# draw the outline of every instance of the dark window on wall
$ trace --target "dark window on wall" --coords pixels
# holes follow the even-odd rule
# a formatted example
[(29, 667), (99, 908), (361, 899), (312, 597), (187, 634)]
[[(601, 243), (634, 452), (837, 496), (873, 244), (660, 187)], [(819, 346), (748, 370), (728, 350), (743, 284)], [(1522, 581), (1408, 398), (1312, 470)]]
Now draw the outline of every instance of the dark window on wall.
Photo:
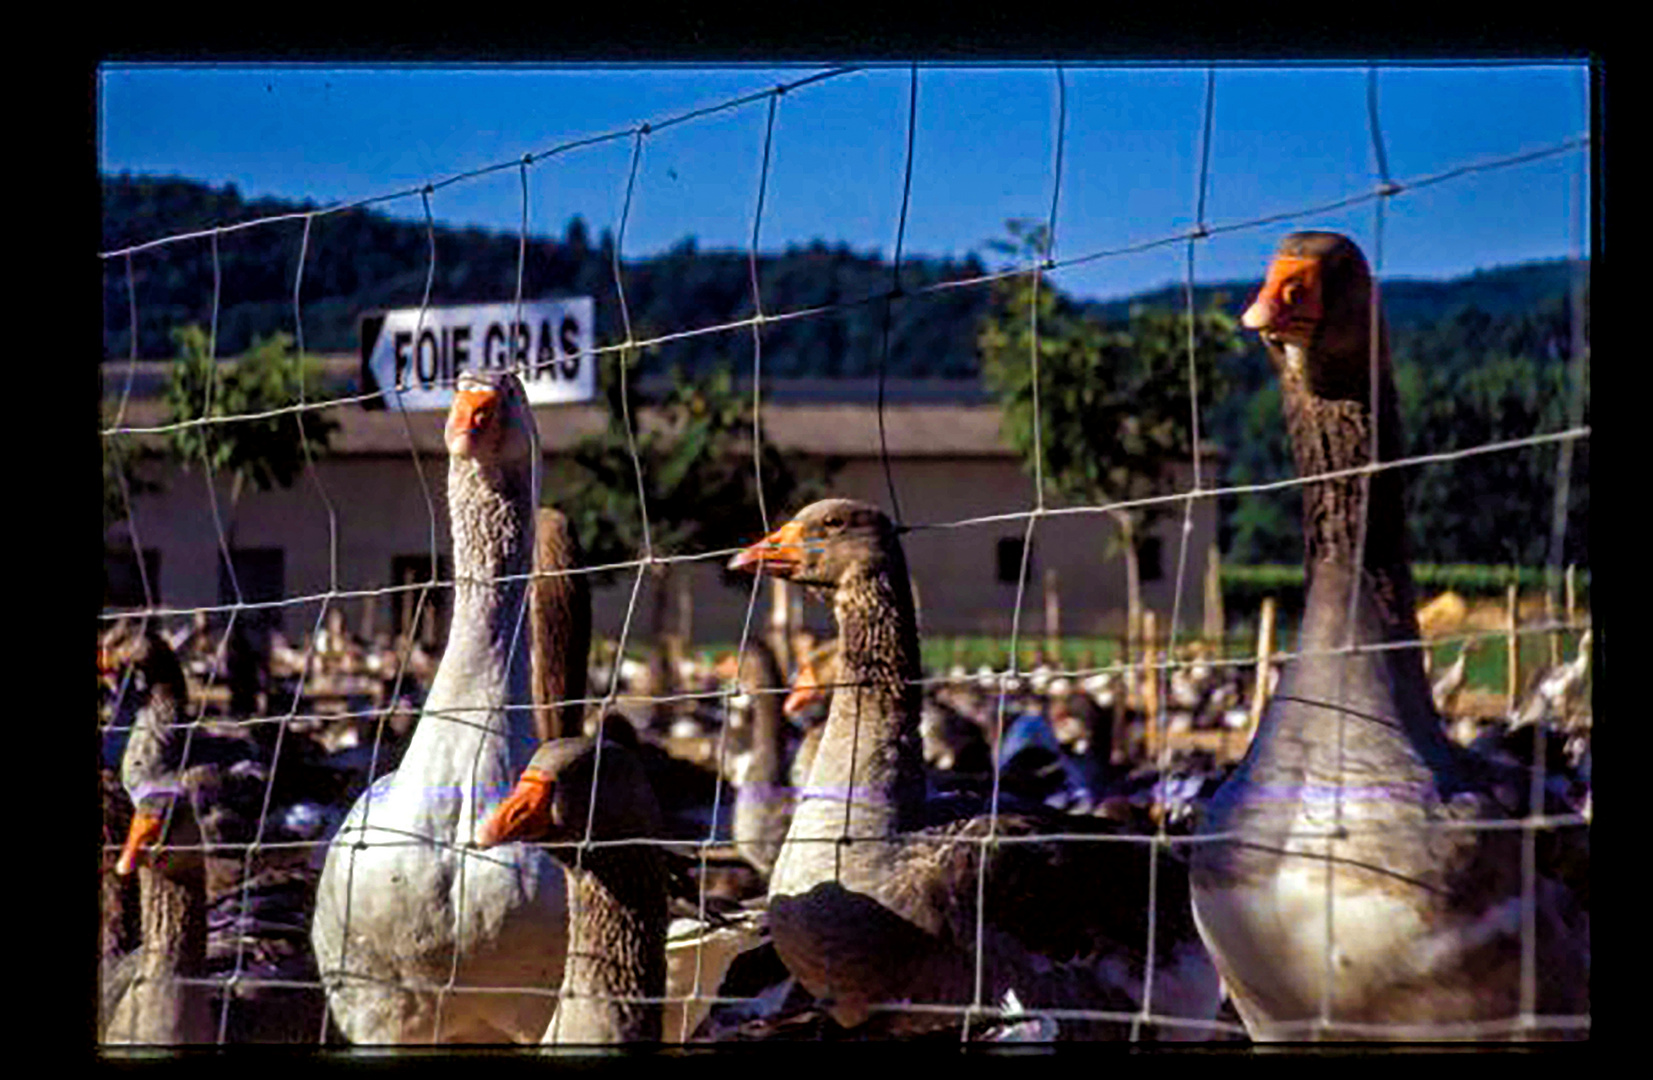
[(143, 585), (146, 575), (153, 602), (160, 603), (159, 581), (160, 549), (148, 548), (143, 550), (141, 573), (137, 555), (130, 547), (106, 550), (104, 562), (104, 606), (119, 608), (139, 608), (147, 606), (151, 601), (146, 598)]
[[(437, 577), (441, 583), (425, 592), (425, 600), (416, 633), (419, 640), (430, 649), (445, 642), (453, 592), (451, 584), (453, 573), (450, 556), (439, 555), (437, 561)], [(393, 556), (391, 563), (391, 585), (396, 586), (416, 585), (430, 580), (431, 560), (429, 554)], [(414, 587), (389, 594), (392, 637), (399, 638), (412, 623), (416, 613), (421, 611), (419, 602), (422, 590)]]
[[(999, 583), (1014, 585), (1020, 582), (1023, 558), (1024, 540), (1020, 537), (1005, 537), (998, 540), (996, 546), (996, 578)], [(1030, 551), (1029, 564), (1030, 581), (1034, 572)]]
[[(219, 558), (219, 604), (233, 604), (237, 602), (237, 584), (240, 592), (239, 601), (250, 604), (278, 601), (285, 597), (284, 550), (280, 548), (243, 548), (231, 550), (229, 564), (225, 562), (221, 552)], [(281, 626), (283, 609), (278, 606), (258, 608), (240, 613), (236, 620), (245, 620), (248, 628), (268, 628)]]
[(1151, 536), (1141, 539), (1138, 548), (1138, 555), (1140, 580), (1145, 583), (1161, 580), (1164, 575), (1162, 554), (1163, 546), (1160, 538)]

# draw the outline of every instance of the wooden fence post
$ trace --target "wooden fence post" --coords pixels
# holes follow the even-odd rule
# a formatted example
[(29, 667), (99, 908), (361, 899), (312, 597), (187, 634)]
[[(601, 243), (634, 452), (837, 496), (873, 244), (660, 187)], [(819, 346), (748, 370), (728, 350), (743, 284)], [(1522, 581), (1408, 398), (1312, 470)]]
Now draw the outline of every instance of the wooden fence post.
[(369, 646), (373, 644), (377, 627), (377, 614), (380, 597), (370, 595), (361, 597), (360, 636)]
[(1150, 761), (1157, 760), (1161, 743), (1161, 733), (1159, 729), (1160, 714), (1159, 671), (1156, 667), (1157, 662), (1156, 617), (1154, 612), (1150, 609), (1143, 612), (1140, 642), (1142, 681), (1142, 696), (1145, 719), (1145, 736), (1147, 757)]
[(1055, 567), (1046, 567), (1043, 574), (1046, 653), (1054, 665), (1060, 667), (1060, 602), (1058, 584), (1058, 573)]
[(1548, 647), (1549, 665), (1552, 669), (1561, 663), (1561, 631), (1556, 625), (1557, 607), (1553, 577), (1546, 582), (1544, 595), (1545, 621), (1550, 627), (1546, 634)]
[(1220, 646), (1225, 634), (1225, 617), (1221, 584), (1220, 552), (1214, 540), (1207, 547), (1203, 626), (1205, 640), (1219, 647), (1217, 655), (1222, 656)]
[[(792, 651), (793, 639), (791, 622), (790, 583), (783, 578), (770, 576), (770, 604), (768, 640), (783, 676), (789, 679), (796, 666)], [(801, 662), (801, 658), (796, 658), (796, 662)]]
[(1519, 706), (1520, 680), (1518, 584), (1513, 583), (1507, 587), (1507, 668), (1506, 691), (1508, 702), (1508, 709), (1512, 714)]

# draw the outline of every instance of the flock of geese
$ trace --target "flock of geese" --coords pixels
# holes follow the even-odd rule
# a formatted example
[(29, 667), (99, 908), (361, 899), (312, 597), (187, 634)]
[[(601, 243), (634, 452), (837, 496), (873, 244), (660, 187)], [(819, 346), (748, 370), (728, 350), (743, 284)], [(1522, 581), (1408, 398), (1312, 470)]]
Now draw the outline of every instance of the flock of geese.
[[(445, 429), (455, 582), (450, 635), (400, 764), (361, 792), (325, 847), (307, 928), (308, 947), (250, 959), (243, 940), (230, 969), (270, 997), (236, 1014), (276, 1017), (237, 1028), (228, 1001), (260, 992), (208, 976), (209, 895), (217, 845), (229, 845), (236, 918), (258, 922), (257, 890), (281, 888), (291, 853), (263, 824), (273, 794), (237, 739), (181, 721), (186, 680), (158, 632), (137, 630), (106, 645), (102, 666), (128, 672), (133, 707), (117, 785), (105, 775), (106, 838), (116, 831), (115, 877), (138, 880), (142, 946), (104, 971), (100, 1032), (105, 1043), (223, 1042), (238, 1030), (308, 1042), (577, 1044), (681, 1041), (702, 1032), (712, 1005), (773, 981), (734, 1038), (784, 1037), (761, 1017), (800, 999), (840, 1036), (1016, 1039), (1217, 1038), (1237, 1019), (1252, 1040), (1579, 1038), (1589, 1033), (1588, 822), (1537, 782), (1520, 756), (1468, 750), (1446, 734), (1424, 666), (1403, 534), (1402, 472), (1361, 468), (1397, 456), (1401, 442), (1383, 327), (1365, 257), (1342, 235), (1306, 231), (1285, 238), (1243, 323), (1263, 337), (1280, 382), (1293, 453), (1303, 486), (1308, 593), (1299, 655), (1284, 668), (1244, 758), (1185, 821), (1066, 811), (993, 775), (988, 787), (938, 784), (926, 745), (941, 736), (922, 695), (919, 632), (899, 529), (875, 506), (845, 498), (819, 501), (732, 558), (729, 568), (796, 581), (830, 600), (838, 629), (830, 679), (808, 669), (789, 697), (768, 649), (748, 647), (736, 673), (750, 710), (732, 817), (737, 851), (766, 884), (756, 901), (695, 906), (694, 860), (661, 843), (667, 793), (645, 745), (615, 712), (588, 726), (584, 706), (589, 604), (572, 541), (560, 513), (540, 508), (540, 443), (523, 387), (509, 372), (463, 373)], [(826, 718), (789, 757), (784, 715), (825, 704)], [(324, 986), (325, 1012), (287, 987)], [(1509, 827), (1535, 814), (1551, 815), (1545, 828)]]

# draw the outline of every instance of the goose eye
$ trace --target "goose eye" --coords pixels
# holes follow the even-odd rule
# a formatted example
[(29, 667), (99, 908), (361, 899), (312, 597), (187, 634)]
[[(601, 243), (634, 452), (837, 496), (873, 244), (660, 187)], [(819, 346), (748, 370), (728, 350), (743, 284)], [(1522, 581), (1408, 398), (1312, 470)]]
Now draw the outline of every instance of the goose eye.
[(840, 528), (843, 524), (843, 519), (836, 516), (832, 516), (825, 519), (823, 523), (827, 528)]

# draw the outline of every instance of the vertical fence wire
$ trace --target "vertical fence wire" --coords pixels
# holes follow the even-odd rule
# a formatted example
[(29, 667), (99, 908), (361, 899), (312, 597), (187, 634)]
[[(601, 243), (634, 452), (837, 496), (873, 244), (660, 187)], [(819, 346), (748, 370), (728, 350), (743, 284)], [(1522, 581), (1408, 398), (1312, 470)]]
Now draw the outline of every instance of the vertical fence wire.
[(1185, 260), (1184, 301), (1190, 410), (1190, 446), (1193, 476), (1192, 496), (1184, 502), (1172, 608), (1163, 664), (1143, 675), (1155, 683), (1155, 701), (1162, 703), (1150, 721), (1157, 726), (1159, 784), (1155, 788), (1153, 803), (1156, 817), (1155, 834), (1149, 850), (1146, 958), (1140, 1014), (1132, 1020), (1131, 1039), (1136, 1042), (1144, 1025), (1153, 1021), (1153, 994), (1157, 964), (1160, 856), (1168, 849), (1169, 808), (1165, 803), (1172, 761), (1166, 703), (1169, 699), (1167, 680), (1174, 663), (1181, 617), (1194, 508), (1203, 491), (1203, 484), (1195, 295), (1197, 244), (1208, 234), (1205, 215), (1208, 194), (1215, 97), (1215, 68), (1206, 69), (1199, 175), (1196, 186), (1195, 224), (1188, 237)]
[[(357, 853), (368, 849), (366, 840), (375, 790), (383, 778), (377, 776), (385, 727), (398, 705), (417, 642), (417, 633), (427, 611), (432, 590), (440, 587), (436, 506), (408, 414), (401, 372), (397, 372), (394, 401), (426, 506), (430, 563), (429, 578), (420, 588), (397, 652), (397, 668), (383, 713), (376, 724), (365, 787), (358, 801), (362, 812), (349, 850), (344, 882), (344, 909), (340, 931), (340, 949), (336, 977), (340, 988), (352, 978), (349, 967), (351, 917), (353, 909)], [(430, 203), (432, 188), (428, 185), (420, 191), (428, 251), (425, 284), (415, 324), (414, 341), (418, 341), (429, 309), (437, 262), (434, 221)], [(318, 1043), (325, 1043), (328, 1023), (324, 1014), (317, 1037)], [(333, 845), (343, 843), (344, 828), (342, 823)], [(324, 984), (328, 982), (328, 971), (319, 972)], [(365, 973), (360, 978), (372, 978)]]

